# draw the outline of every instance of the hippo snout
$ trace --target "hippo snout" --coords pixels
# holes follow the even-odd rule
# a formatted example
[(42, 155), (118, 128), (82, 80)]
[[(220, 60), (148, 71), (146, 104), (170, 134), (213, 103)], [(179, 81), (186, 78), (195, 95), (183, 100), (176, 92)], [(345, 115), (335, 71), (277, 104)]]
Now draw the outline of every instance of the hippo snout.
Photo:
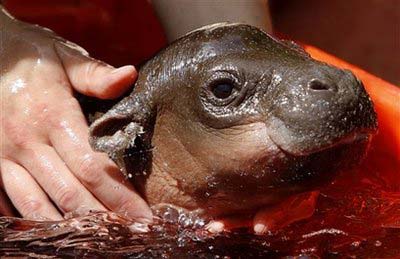
[(308, 80), (307, 87), (308, 89), (315, 94), (323, 94), (328, 93), (337, 92), (337, 86), (336, 84), (331, 82), (327, 82), (324, 80), (313, 78), (309, 81)]
[(307, 155), (327, 148), (339, 143), (344, 139), (348, 139), (352, 136), (368, 136), (375, 132), (377, 127), (376, 116), (373, 106), (361, 82), (349, 71), (341, 70), (319, 62), (315, 62), (308, 66), (303, 66), (297, 73), (301, 76), (293, 76), (294, 71), (290, 76), (286, 75), (289, 80), (280, 84), (279, 88), (275, 90), (275, 98), (273, 102), (272, 115), (267, 121), (271, 128), (270, 135), (274, 142), (282, 149), (288, 153), (295, 155)]

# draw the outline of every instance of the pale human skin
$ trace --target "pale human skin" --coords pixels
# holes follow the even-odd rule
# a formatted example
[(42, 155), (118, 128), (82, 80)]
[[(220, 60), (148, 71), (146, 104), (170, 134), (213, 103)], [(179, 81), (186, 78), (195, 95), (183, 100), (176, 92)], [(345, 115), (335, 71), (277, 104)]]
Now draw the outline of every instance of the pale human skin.
[(0, 141), (1, 163), (1, 188), (3, 192), (0, 198), (0, 214), (12, 215), (11, 205), (7, 201), (6, 196), (23, 217), (31, 219), (62, 219), (64, 213), (85, 210), (111, 210), (136, 218), (151, 219), (151, 211), (145, 202), (134, 190), (121, 174), (118, 168), (105, 154), (94, 152), (88, 144), (88, 128), (78, 102), (73, 96), (72, 89), (86, 95), (105, 99), (114, 98), (126, 91), (135, 80), (137, 73), (133, 66), (127, 66), (117, 69), (89, 57), (83, 49), (58, 37), (51, 31), (15, 20), (3, 10), (0, 13), (0, 25), (2, 30), (0, 59), (1, 63), (0, 79), (1, 113)]
[(163, 27), (165, 33), (169, 42), (171, 42), (191, 31), (206, 25), (221, 22), (234, 22), (243, 23), (255, 26), (262, 29), (267, 32), (271, 33), (272, 29), (271, 20), (269, 14), (268, 0), (203, 0), (199, 1), (193, 0), (148, 0), (152, 5)]
[[(110, 210), (122, 213), (129, 217), (151, 220), (151, 212), (148, 206), (124, 178), (115, 164), (104, 154), (92, 151), (88, 143), (88, 128), (78, 103), (72, 94), (72, 89), (86, 95), (105, 99), (114, 98), (125, 92), (136, 79), (137, 74), (133, 65), (116, 69), (92, 58), (81, 48), (58, 37), (53, 33), (40, 27), (30, 25), (10, 18), (3, 9), (0, 13), (0, 25), (2, 30), (0, 84), (1, 107), (0, 144), (1, 163), (0, 172), (0, 214), (13, 216), (13, 205), (23, 217), (31, 219), (62, 219), (65, 213), (82, 210)], [(271, 31), (266, 2), (261, 0), (237, 0), (235, 6), (228, 2), (219, 1), (220, 8), (213, 7), (213, 1), (202, 1), (202, 5), (196, 5), (195, 2), (178, 0), (168, 2), (169, 8), (165, 8), (167, 1), (152, 0), (155, 10), (164, 26), (167, 37), (171, 41), (190, 30), (208, 23), (227, 20), (243, 22), (260, 27), (267, 31)], [(258, 212), (253, 220), (229, 219), (212, 223), (208, 228), (212, 231), (218, 231), (239, 225), (253, 226), (256, 233), (263, 233), (272, 228), (270, 224), (276, 224), (271, 214), (276, 213), (269, 208)], [(182, 7), (198, 14), (194, 18), (181, 11)], [(243, 10), (243, 5), (247, 5), (248, 12), (237, 12), (238, 8)], [(183, 23), (178, 21), (189, 19), (191, 23)]]

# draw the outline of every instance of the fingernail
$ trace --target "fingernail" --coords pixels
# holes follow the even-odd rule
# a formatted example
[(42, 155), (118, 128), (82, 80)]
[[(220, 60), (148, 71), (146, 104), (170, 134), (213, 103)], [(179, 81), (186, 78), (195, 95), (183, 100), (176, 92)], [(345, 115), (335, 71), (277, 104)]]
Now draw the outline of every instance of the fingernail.
[(125, 66), (115, 69), (112, 71), (111, 70), (111, 74), (124, 73), (130, 72), (131, 73), (135, 71), (135, 67), (131, 65), (126, 65), (128, 66)]
[(141, 206), (137, 204), (136, 205), (130, 204), (130, 205), (128, 209), (124, 209), (117, 211), (120, 215), (124, 216), (125, 218), (134, 220), (135, 222), (146, 223), (151, 223), (153, 219), (153, 214), (149, 208), (144, 205)]
[(215, 234), (218, 233), (222, 232), (224, 229), (224, 224), (221, 222), (211, 222), (206, 226), (206, 230), (208, 230), (210, 232)]
[(128, 227), (132, 232), (137, 233), (146, 233), (150, 231), (150, 230), (149, 226), (145, 223), (140, 223), (136, 222), (128, 226)]
[(135, 220), (136, 221), (143, 224), (151, 224), (153, 222), (152, 217), (136, 217)]
[(264, 224), (258, 223), (254, 226), (254, 228), (253, 229), (255, 233), (255, 234), (260, 235), (265, 234), (267, 232), (267, 228)]
[(142, 213), (137, 213), (139, 212), (136, 211), (128, 213), (128, 217), (134, 219), (136, 221), (143, 223), (148, 224), (152, 223), (153, 216), (151, 212), (147, 211), (143, 211)]

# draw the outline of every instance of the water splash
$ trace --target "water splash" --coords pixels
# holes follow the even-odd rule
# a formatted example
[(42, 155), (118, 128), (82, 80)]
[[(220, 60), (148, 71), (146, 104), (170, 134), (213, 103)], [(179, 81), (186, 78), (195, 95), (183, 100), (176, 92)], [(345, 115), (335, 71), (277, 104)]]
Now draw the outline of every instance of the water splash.
[(316, 257), (338, 256), (343, 257), (369, 257), (392, 258), (400, 255), (400, 195), (396, 192), (381, 191), (375, 184), (368, 183), (352, 188), (342, 183), (335, 183), (322, 192), (318, 204), (318, 210), (310, 219), (295, 223), (273, 234), (262, 236), (256, 236), (244, 229), (230, 233), (212, 234), (205, 230), (206, 220), (200, 217), (197, 211), (190, 212), (172, 206), (162, 205), (153, 208), (155, 216), (154, 224), (148, 226), (125, 218), (115, 213), (107, 212), (92, 212), (82, 216), (70, 215), (67, 220), (41, 222), (5, 217), (0, 218), (0, 255), (12, 257), (28, 256), (32, 257), (93, 258), (115, 257), (120, 258), (191, 258), (195, 257), (206, 258), (255, 258), (295, 256)]

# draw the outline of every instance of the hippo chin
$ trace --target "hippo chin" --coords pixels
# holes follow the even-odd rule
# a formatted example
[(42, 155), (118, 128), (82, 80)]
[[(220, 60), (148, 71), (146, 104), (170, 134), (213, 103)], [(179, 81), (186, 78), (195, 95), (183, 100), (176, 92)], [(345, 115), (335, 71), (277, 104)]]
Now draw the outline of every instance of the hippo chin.
[(275, 39), (257, 28), (248, 25), (223, 23), (204, 27), (190, 33), (179, 39), (160, 52), (140, 69), (139, 77), (131, 94), (116, 105), (91, 125), (91, 144), (95, 150), (106, 152), (113, 158), (150, 204), (168, 203), (189, 209), (203, 209), (206, 214), (217, 215), (245, 212), (275, 203), (292, 194), (309, 190), (319, 185), (330, 181), (337, 171), (357, 163), (364, 156), (371, 137), (377, 130), (377, 119), (372, 103), (360, 82), (351, 72), (339, 69), (313, 59), (296, 44)]

